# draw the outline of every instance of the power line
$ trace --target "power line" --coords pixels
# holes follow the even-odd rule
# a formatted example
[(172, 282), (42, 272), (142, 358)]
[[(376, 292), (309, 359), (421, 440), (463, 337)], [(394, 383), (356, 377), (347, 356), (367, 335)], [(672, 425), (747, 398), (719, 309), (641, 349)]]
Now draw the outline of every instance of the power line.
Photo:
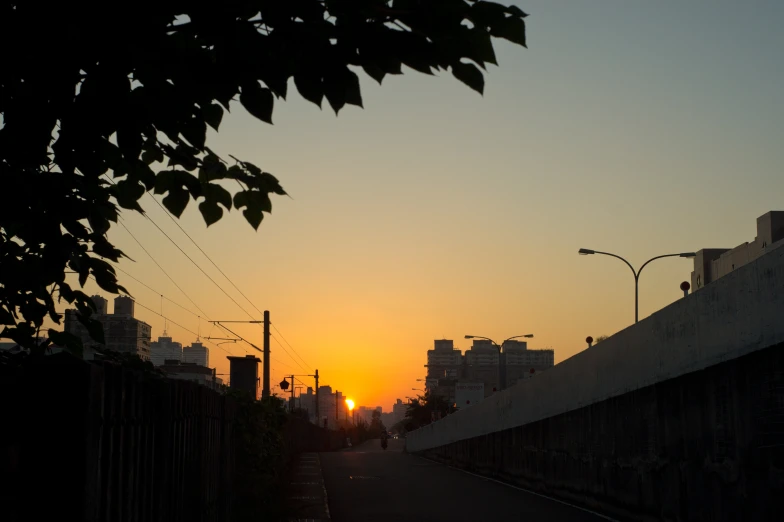
[(196, 313), (162, 294), (160, 294), (154, 289), (145, 283), (121, 268), (115, 264), (114, 268), (118, 270), (145, 287), (151, 291), (159, 295), (164, 299), (177, 306), (183, 310), (201, 319), (202, 317)]
[(273, 338), (284, 351), (286, 353), (287, 353), (294, 363), (302, 369), (302, 370), (307, 372), (308, 370), (307, 368), (302, 366), (296, 359), (294, 359), (291, 355), (275, 336), (270, 333), (270, 337)]
[[(182, 329), (192, 334), (198, 338), (200, 338), (199, 334), (180, 324), (176, 322), (170, 318), (148, 307), (141, 303), (136, 299), (129, 295), (133, 300), (135, 304), (148, 311), (163, 318), (169, 322)], [(231, 355), (231, 352), (230, 352), (221, 346), (214, 343), (208, 341), (209, 343), (218, 348)], [(137, 278), (137, 281), (154, 292), (159, 293), (154, 289), (153, 289), (139, 280)], [(91, 275), (90, 277), (95, 281), (95, 277)], [(163, 298), (163, 294), (158, 294), (161, 295)]]
[[(148, 311), (165, 319), (169, 322), (194, 335), (198, 338), (200, 338), (197, 333), (165, 316), (146, 306), (134, 299), (134, 303)], [(209, 339), (203, 339), (206, 341), (230, 355), (232, 355), (231, 352), (219, 345), (208, 340)]]
[[(252, 320), (257, 320), (233, 298), (210, 276), (147, 214), (143, 212), (144, 217), (150, 221), (171, 243), (219, 289)], [(230, 283), (258, 312), (264, 314), (256, 306), (217, 265), (207, 254), (160, 203), (153, 195), (148, 192), (148, 194), (153, 200), (199, 250), (218, 270)], [(120, 223), (137, 243), (153, 261), (197, 309), (204, 314), (205, 320), (208, 320), (207, 315), (176, 283), (130, 231), (123, 223)], [(302, 367), (299, 363), (280, 342), (276, 340), (283, 350), (298, 366)], [(284, 341), (288, 344), (291, 349), (306, 366), (310, 367), (285, 338)], [(113, 179), (107, 177), (108, 181), (116, 185)], [(278, 333), (283, 338), (276, 326), (275, 329)]]
[(282, 334), (277, 328), (274, 324), (270, 323), (272, 327), (278, 334), (297, 356), (305, 365), (307, 367), (312, 369), (312, 367), (300, 356), (299, 355), (293, 347), (285, 338)]
[[(242, 291), (232, 280), (211, 258), (188, 233), (171, 214), (153, 195), (148, 192), (149, 196), (192, 243), (231, 285), (258, 313), (263, 315), (263, 313)], [(206, 275), (207, 275), (169, 236), (146, 214), (144, 215), (182, 252), (195, 265)], [(307, 367), (311, 367), (299, 354), (296, 350), (283, 336), (277, 328), (273, 325), (276, 331), (293, 352)], [(255, 318), (236, 302), (234, 299), (229, 296), (232, 301), (251, 318), (255, 320)], [(218, 286), (228, 297), (228, 295), (215, 281), (210, 278), (216, 286)], [(293, 358), (284, 347), (284, 352)]]
[[(146, 212), (144, 215), (167, 239), (196, 267), (220, 290), (236, 305), (247, 315), (255, 320), (251, 314), (246, 310), (232, 297), (208, 274), (160, 227)], [(158, 201), (153, 197), (151, 196), (153, 200)]]
[(205, 320), (208, 316), (190, 297), (174, 280), (148, 251), (125, 225), (122, 218), (119, 223), (128, 233), (134, 240), (166, 276), (186, 297), (195, 307), (197, 309), (203, 314), (204, 314)]
[(242, 341), (249, 345), (261, 353), (263, 350), (259, 348), (254, 344), (244, 338), (235, 332), (231, 330), (219, 322), (214, 322), (212, 323), (225, 330), (236, 337), (237, 339)]
[(196, 242), (168, 211), (152, 194), (148, 193), (153, 200), (164, 212), (169, 218), (185, 235), (218, 271), (258, 313), (263, 315), (263, 313), (237, 286), (220, 268), (202, 248)]

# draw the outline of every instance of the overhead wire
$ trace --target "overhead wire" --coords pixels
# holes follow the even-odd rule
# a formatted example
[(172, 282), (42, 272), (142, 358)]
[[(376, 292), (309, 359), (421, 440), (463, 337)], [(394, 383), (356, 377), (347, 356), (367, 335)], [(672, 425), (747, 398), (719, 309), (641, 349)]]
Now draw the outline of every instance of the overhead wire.
[[(142, 281), (121, 268), (115, 263), (114, 268), (153, 292), (158, 293), (157, 291)], [(162, 298), (177, 306), (183, 310), (201, 319), (207, 320), (207, 318), (203, 318), (202, 316), (180, 304), (168, 297), (162, 294), (160, 294)]]
[[(150, 197), (179, 229), (231, 285), (258, 313), (263, 315), (263, 313), (245, 294), (233, 281), (212, 259), (198, 244), (193, 238), (170, 213), (153, 195), (148, 192)], [(201, 271), (207, 275), (201, 267), (197, 264), (178, 246), (175, 241), (159, 227), (151, 217), (145, 213), (145, 217), (151, 221), (184, 255)], [(283, 336), (276, 326), (271, 325), (289, 347), (291, 350), (307, 367), (312, 368), (299, 354), (296, 350)], [(233, 299), (229, 296), (232, 301), (253, 320), (257, 320)], [(228, 293), (219, 286), (215, 281), (210, 278), (216, 286), (218, 286), (228, 297)], [(294, 359), (285, 347), (281, 345), (285, 352), (293, 359)]]
[[(134, 299), (134, 303), (144, 309), (167, 320), (170, 323), (194, 335), (198, 338), (199, 337), (197, 333), (165, 316), (162, 314), (146, 306), (138, 301), (139, 300)], [(232, 355), (230, 351), (218, 344), (212, 342), (205, 338), (203, 339), (208, 342), (214, 346), (222, 350), (230, 355)]]
[(119, 223), (150, 258), (154, 263), (178, 289), (195, 307), (198, 310), (203, 314), (204, 314), (205, 320), (208, 316), (182, 288), (176, 282), (157, 261), (151, 253), (147, 250), (130, 230), (126, 226), (121, 217)]
[[(135, 298), (133, 298), (135, 304), (148, 311), (163, 318), (170, 323), (194, 335), (198, 338), (201, 338), (196, 332), (178, 323), (169, 317), (166, 316), (141, 303)], [(233, 354), (221, 346), (208, 341), (212, 345), (231, 355)], [(146, 287), (157, 294), (159, 293), (154, 289), (138, 280), (137, 280)], [(166, 298), (163, 294), (159, 294), (162, 298)], [(91, 274), (90, 278), (95, 279)]]
[[(209, 336), (203, 337), (189, 328), (184, 326), (165, 315), (156, 311), (140, 302), (137, 298), (134, 297), (134, 303), (144, 309), (162, 318), (172, 324), (193, 335), (198, 339), (202, 339), (211, 345), (221, 350), (232, 357), (232, 353), (221, 345), (210, 340)], [(119, 270), (133, 279), (146, 288), (162, 298), (178, 306), (184, 310), (200, 319), (204, 319), (194, 312), (180, 305), (137, 278), (132, 276), (125, 271), (115, 266)], [(288, 368), (295, 369), (291, 366), (270, 356), (270, 361), (275, 364), (284, 366)], [(95, 280), (95, 277), (91, 275), (90, 278)], [(215, 323), (212, 323), (212, 327), (215, 328)], [(275, 371), (271, 367), (271, 373)], [(75, 272), (66, 272), (69, 273), (77, 273)]]
[[(147, 213), (143, 214), (167, 239), (195, 266), (222, 292), (250, 318), (255, 320), (256, 319), (229, 294), (186, 253)], [(153, 200), (158, 201), (152, 196), (151, 196)]]
[[(312, 370), (312, 366), (309, 365), (296, 351), (293, 347), (285, 338), (282, 334), (273, 323), (270, 323), (272, 327), (278, 334), (297, 356), (305, 365), (306, 366)], [(281, 347), (285, 349), (281, 343)], [(280, 344), (279, 340), (277, 344)]]
[[(252, 320), (257, 320), (230, 295), (197, 263), (144, 211), (143, 216), (148, 220), (204, 275)], [(151, 198), (209, 261), (249, 303), (257, 311), (263, 314), (259, 308), (254, 304), (220, 268), (184, 229), (153, 195), (147, 192)], [(158, 267), (200, 312), (204, 313), (204, 319), (209, 321), (208, 316), (173, 279), (121, 221), (122, 226)], [(285, 339), (277, 328), (273, 324), (273, 327), (294, 353), (306, 366), (310, 367), (289, 342)], [(276, 339), (280, 347), (298, 366), (302, 366), (283, 345)], [(106, 177), (112, 184), (116, 184), (113, 179)], [(174, 303), (183, 308), (180, 304)]]

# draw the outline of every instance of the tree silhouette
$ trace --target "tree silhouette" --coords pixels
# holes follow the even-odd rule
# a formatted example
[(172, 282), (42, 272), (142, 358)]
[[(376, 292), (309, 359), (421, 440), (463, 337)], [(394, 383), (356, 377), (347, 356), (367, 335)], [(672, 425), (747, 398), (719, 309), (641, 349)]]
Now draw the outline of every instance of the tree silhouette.
[[(91, 3), (10, 1), (0, 4), (0, 48), (4, 49), (0, 78), (0, 176), (4, 196), (0, 211), (0, 324), (6, 326), (0, 335), (32, 349), (46, 316), (59, 324), (54, 297), (75, 305), (83, 322), (99, 342), (103, 342), (101, 327), (90, 316), (95, 306), (87, 295), (65, 282), (65, 270), (76, 271), (81, 288), (90, 276), (108, 293), (122, 292), (113, 266), (124, 255), (107, 238), (108, 229), (117, 222), (121, 209), (143, 212), (140, 200), (147, 191), (163, 196), (163, 205), (178, 218), (193, 199), (208, 226), (221, 219), (225, 211), (239, 210), (256, 230), (272, 206), (270, 195), (286, 195), (276, 176), (249, 162), (217, 156), (207, 145), (207, 128), (219, 129), (224, 113), (239, 102), (254, 117), (271, 124), (275, 101), (287, 98), (290, 79), (302, 97), (320, 106), (325, 98), (336, 113), (347, 104), (363, 106), (357, 69), (379, 82), (388, 74), (401, 74), (403, 65), (426, 74), (445, 69), (476, 92), (484, 91), (483, 67), (496, 63), (491, 36), (525, 45), (525, 14), (519, 8), (472, 0), (277, 0), (230, 0), (223, 2), (109, 2), (96, 9)], [(81, 342), (50, 329), (51, 340), (74, 347)]]
[(418, 397), (409, 403), (406, 413), (406, 418), (411, 420), (404, 425), (407, 431), (411, 431), (425, 425), (431, 423), (435, 419), (441, 418), (449, 414), (454, 412), (454, 408), (444, 397), (428, 392), (423, 395)]

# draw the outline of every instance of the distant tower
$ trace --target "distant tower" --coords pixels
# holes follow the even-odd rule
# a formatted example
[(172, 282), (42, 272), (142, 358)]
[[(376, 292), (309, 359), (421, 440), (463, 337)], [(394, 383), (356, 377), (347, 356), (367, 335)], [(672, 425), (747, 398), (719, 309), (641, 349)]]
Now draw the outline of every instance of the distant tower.
[(92, 295), (91, 298), (96, 307), (96, 315), (107, 315), (108, 305), (108, 301), (100, 295)]
[(130, 317), (134, 317), (134, 313), (135, 303), (131, 297), (127, 296), (119, 296), (114, 299), (114, 315), (118, 315)]
[(244, 357), (230, 356), (226, 357), (230, 362), (230, 388), (247, 392), (252, 396), (254, 400), (258, 399), (259, 378), (258, 373), (258, 364), (262, 360), (252, 355), (248, 355)]

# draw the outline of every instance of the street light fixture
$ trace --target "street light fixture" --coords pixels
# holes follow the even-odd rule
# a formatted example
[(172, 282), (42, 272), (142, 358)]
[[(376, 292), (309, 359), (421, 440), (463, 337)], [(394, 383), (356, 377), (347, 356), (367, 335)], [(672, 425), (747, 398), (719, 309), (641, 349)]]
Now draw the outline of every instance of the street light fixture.
[(638, 307), (639, 281), (640, 274), (644, 267), (654, 260), (669, 257), (694, 258), (697, 254), (693, 252), (689, 252), (670, 254), (661, 255), (654, 257), (643, 263), (639, 270), (635, 270), (633, 266), (625, 259), (620, 256), (611, 253), (593, 250), (592, 249), (580, 248), (577, 254), (584, 255), (589, 255), (598, 254), (610, 256), (618, 259), (624, 262), (631, 270), (635, 279), (635, 323), (637, 323), (639, 319)]
[(500, 345), (488, 337), (472, 335), (464, 335), (465, 339), (481, 339), (489, 341), (498, 349), (499, 359), (498, 363), (499, 381), (499, 388), (502, 390), (506, 388), (504, 367), (501, 355), (502, 347), (508, 341), (519, 338), (533, 338), (534, 334), (525, 334), (510, 337), (503, 341)]

